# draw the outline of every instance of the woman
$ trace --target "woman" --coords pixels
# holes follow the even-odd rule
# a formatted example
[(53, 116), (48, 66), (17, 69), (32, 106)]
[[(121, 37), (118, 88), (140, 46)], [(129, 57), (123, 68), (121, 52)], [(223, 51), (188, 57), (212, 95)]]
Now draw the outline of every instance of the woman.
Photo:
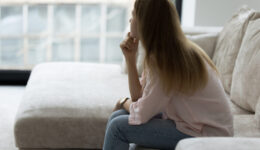
[[(226, 96), (216, 68), (208, 56), (195, 44), (188, 40), (182, 32), (176, 9), (170, 0), (136, 0), (132, 14), (131, 25), (131, 31), (120, 46), (127, 62), (129, 86), (131, 99), (124, 99), (118, 102), (108, 122), (103, 149), (106, 150), (127, 150), (130, 142), (146, 147), (162, 149), (175, 149), (176, 144), (182, 139), (193, 137), (216, 136), (233, 136), (233, 120)], [(139, 80), (136, 67), (136, 53), (139, 42), (141, 42), (145, 50), (145, 68), (140, 82)]]

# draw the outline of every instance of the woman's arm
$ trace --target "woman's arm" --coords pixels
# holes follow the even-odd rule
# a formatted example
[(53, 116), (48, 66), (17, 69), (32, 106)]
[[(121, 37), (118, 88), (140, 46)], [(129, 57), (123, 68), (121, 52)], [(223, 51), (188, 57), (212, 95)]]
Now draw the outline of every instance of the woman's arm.
[(131, 37), (129, 32), (126, 38), (120, 45), (120, 46), (125, 57), (126, 62), (128, 70), (128, 76), (129, 88), (132, 101), (137, 101), (142, 95), (142, 87), (140, 83), (137, 71), (136, 62), (136, 55), (138, 47), (138, 39), (135, 39)]
[(136, 65), (135, 60), (129, 60), (131, 59), (127, 60), (126, 61), (126, 62), (128, 70), (128, 76), (129, 88), (131, 96), (132, 101), (134, 101), (134, 102), (138, 100), (142, 95), (142, 87), (139, 79)]
[(147, 76), (147, 80), (146, 85), (144, 88), (142, 96), (137, 102), (133, 102), (129, 100), (124, 103), (123, 108), (129, 111), (129, 124), (134, 125), (138, 125), (146, 123), (148, 121), (154, 116), (159, 113), (165, 112), (166, 108), (167, 108), (173, 94), (167, 95), (165, 92), (162, 87), (161, 82), (158, 76), (154, 74), (153, 79), (151, 79), (151, 76)]
[(129, 109), (131, 104), (133, 103), (131, 99), (129, 99), (123, 104), (123, 108), (128, 112), (130, 112)]

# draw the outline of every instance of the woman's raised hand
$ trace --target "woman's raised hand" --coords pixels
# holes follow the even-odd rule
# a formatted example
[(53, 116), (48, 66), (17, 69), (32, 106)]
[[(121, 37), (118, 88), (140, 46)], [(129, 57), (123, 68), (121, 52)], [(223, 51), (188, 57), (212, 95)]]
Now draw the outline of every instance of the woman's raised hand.
[(130, 36), (130, 31), (127, 35), (126, 39), (122, 42), (121, 41), (120, 47), (125, 57), (126, 61), (134, 61), (134, 63), (136, 59), (136, 55), (138, 48), (138, 43), (139, 43), (138, 39), (134, 38)]

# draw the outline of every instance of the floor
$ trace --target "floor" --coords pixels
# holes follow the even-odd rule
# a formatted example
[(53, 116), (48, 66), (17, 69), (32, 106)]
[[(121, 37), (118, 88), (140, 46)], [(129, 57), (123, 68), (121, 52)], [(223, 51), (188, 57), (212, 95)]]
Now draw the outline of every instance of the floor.
[(18, 150), (15, 146), (13, 130), (14, 121), (17, 109), (22, 98), (25, 88), (24, 86), (0, 86), (0, 111), (1, 109), (0, 118), (0, 150)]

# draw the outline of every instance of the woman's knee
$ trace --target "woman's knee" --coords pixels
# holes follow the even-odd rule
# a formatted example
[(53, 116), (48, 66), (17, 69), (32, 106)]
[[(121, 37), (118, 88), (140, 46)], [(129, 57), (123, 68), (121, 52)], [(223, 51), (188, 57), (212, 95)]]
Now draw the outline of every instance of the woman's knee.
[(111, 115), (109, 119), (109, 121), (110, 121), (115, 118), (121, 115), (126, 115), (129, 113), (124, 109), (119, 109), (121, 110), (114, 111)]
[(122, 116), (118, 116), (114, 118), (109, 122), (107, 130), (108, 130), (114, 134), (115, 134), (119, 131), (121, 130), (122, 131), (121, 129), (126, 127), (127, 125), (128, 127), (128, 119), (129, 115), (120, 115)]

